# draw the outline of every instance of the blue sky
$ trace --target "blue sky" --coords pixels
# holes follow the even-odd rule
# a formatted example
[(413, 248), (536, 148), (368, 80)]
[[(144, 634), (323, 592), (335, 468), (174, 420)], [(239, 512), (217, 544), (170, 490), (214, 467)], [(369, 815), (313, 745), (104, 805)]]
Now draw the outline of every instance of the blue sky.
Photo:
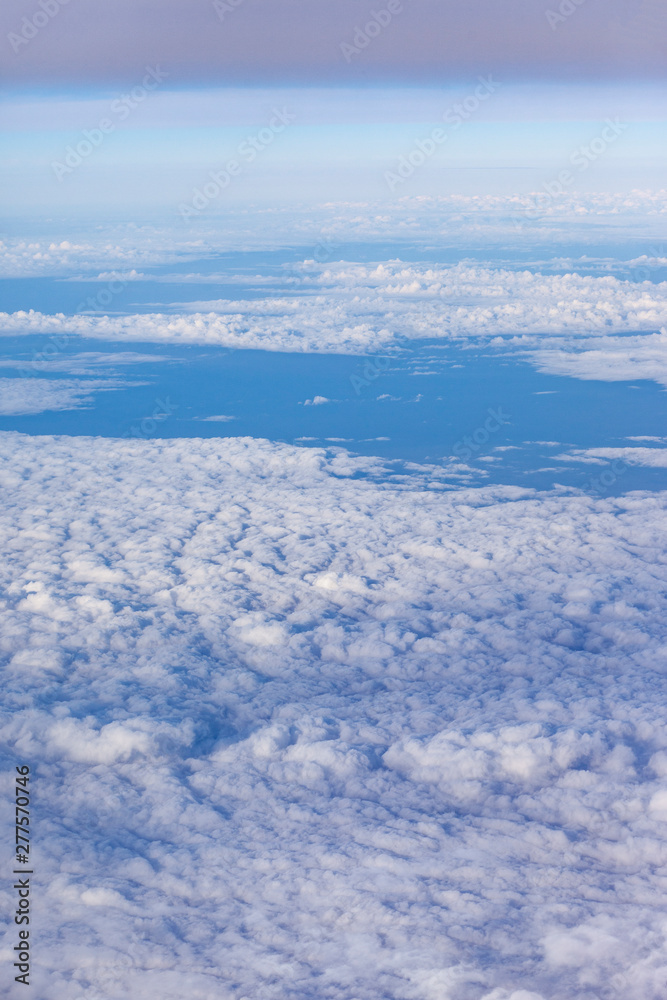
[[(624, 136), (572, 184), (582, 190), (661, 186), (664, 175), (665, 70), (663, 56), (667, 16), (662, 0), (543, 0), (471, 0), (464, 4), (440, 0), (389, 0), (385, 3), (238, 0), (134, 2), (117, 0), (112, 11), (100, 0), (81, 5), (45, 0), (46, 8), (9, 0), (0, 15), (5, 95), (0, 110), (4, 149), (0, 175), (14, 213), (80, 212), (86, 215), (170, 211), (234, 155), (240, 143), (267, 124), (275, 107), (289, 107), (295, 122), (229, 185), (224, 204), (302, 200), (380, 200), (389, 193), (384, 176), (440, 123), (448, 107), (473, 95), (481, 78), (495, 80), (493, 92), (409, 181), (413, 194), (522, 192), (537, 189), (564, 168), (579, 144), (595, 140), (607, 117), (629, 124)], [(53, 167), (105, 118), (111, 125), (103, 140), (75, 171), (55, 177)]]
[[(589, 169), (576, 169), (570, 188), (582, 191), (661, 187), (666, 172), (664, 90), (662, 83), (555, 86), (506, 83), (488, 73), (439, 88), (378, 88), (168, 89), (165, 80), (149, 92), (140, 82), (131, 87), (55, 95), (40, 93), (6, 95), (0, 110), (3, 139), (1, 175), (12, 213), (43, 213), (46, 208), (102, 216), (122, 210), (169, 213), (231, 160), (240, 159), (241, 169), (210, 212), (243, 202), (263, 203), (360, 199), (377, 201), (403, 194), (504, 194), (537, 190), (567, 167), (579, 148), (597, 140), (610, 120), (621, 125), (616, 139), (591, 159)], [(398, 167), (422, 143), (427, 142), (426, 161), (399, 185), (388, 183), (386, 175)], [(286, 127), (255, 141), (256, 157), (238, 154), (243, 142), (262, 134), (277, 110), (287, 114)], [(431, 152), (429, 136), (440, 126), (447, 137)], [(479, 79), (489, 81), (487, 95), (479, 102), (474, 94), (485, 90)]]

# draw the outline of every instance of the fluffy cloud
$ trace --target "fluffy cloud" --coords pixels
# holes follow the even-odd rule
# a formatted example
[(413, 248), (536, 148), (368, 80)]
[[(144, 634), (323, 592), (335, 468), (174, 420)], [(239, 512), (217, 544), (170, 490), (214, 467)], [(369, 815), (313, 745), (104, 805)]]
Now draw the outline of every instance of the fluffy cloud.
[[(17, 239), (0, 241), (0, 273), (8, 277), (14, 276), (59, 273), (84, 266), (100, 267), (110, 260), (120, 267), (129, 262), (134, 262), (140, 257), (149, 262), (161, 259), (129, 245), (102, 245), (92, 242), (88, 239), (52, 241), (37, 238), (33, 240)], [(118, 271), (108, 277), (118, 280)]]
[[(41, 903), (36, 989), (51, 1000), (134, 994), (157, 1000), (298, 997), (420, 1000), (548, 1000), (603, 995), (613, 1000), (659, 1000), (667, 986), (662, 868), (666, 864), (664, 783), (667, 749), (661, 700), (666, 672), (664, 494), (611, 499), (532, 494), (515, 488), (434, 491), (418, 478), (393, 482), (367, 460), (361, 467), (349, 455), (243, 439), (170, 441), (77, 440), (2, 434), (3, 538), (3, 730), (8, 751), (2, 794), (11, 796), (11, 767), (26, 760), (36, 768)], [(15, 942), (10, 924), (3, 943), (7, 956)]]
[[(47, 315), (32, 310), (0, 315), (0, 327), (6, 334), (72, 334), (107, 340), (218, 344), (229, 347), (285, 351), (362, 353), (398, 345), (405, 339), (507, 337), (524, 348), (550, 337), (598, 336), (656, 329), (667, 324), (667, 283), (631, 282), (609, 276), (595, 277), (573, 273), (552, 275), (462, 264), (439, 268), (395, 262), (377, 265), (345, 263), (323, 266), (310, 261), (293, 271), (300, 295), (246, 300), (219, 300), (189, 304), (187, 312), (121, 316)], [(661, 358), (664, 353), (664, 338), (650, 344)]]
[(324, 405), (333, 401), (326, 397), (317, 395), (312, 399), (308, 399), (304, 401), (303, 405), (308, 406), (313, 406)]

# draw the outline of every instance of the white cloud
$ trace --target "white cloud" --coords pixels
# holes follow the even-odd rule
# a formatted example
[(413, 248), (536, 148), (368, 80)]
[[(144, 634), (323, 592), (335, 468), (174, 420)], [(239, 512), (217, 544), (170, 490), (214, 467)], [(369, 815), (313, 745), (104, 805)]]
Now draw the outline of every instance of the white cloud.
[(230, 422), (238, 419), (234, 416), (228, 415), (212, 415), (204, 417), (196, 417), (192, 419), (199, 420), (205, 422)]
[[(83, 267), (99, 268), (111, 262), (121, 269), (128, 264), (142, 263), (147, 264), (173, 258), (169, 252), (158, 248), (158, 241), (154, 239), (155, 234), (144, 231), (143, 239), (136, 233), (133, 241), (131, 232), (120, 242), (110, 242), (103, 236), (97, 240), (76, 238), (57, 242), (41, 238), (0, 240), (0, 273), (8, 277), (48, 274), (58, 274)], [(117, 280), (120, 272), (112, 271), (108, 280)], [(123, 280), (132, 280), (125, 271)], [(173, 243), (169, 239), (165, 245), (169, 246)]]
[(638, 494), (606, 500), (498, 488), (431, 491), (420, 477), (391, 483), (369, 459), (248, 439), (145, 441), (1, 436), (2, 564), (3, 735), (9, 754), (2, 781), (5, 800), (11, 795), (11, 766), (27, 759), (36, 769), (41, 904), (50, 919), (40, 924), (36, 990), (53, 1000), (89, 995), (205, 1000), (224, 996), (432, 1000), (476, 995), (490, 1000), (569, 999), (643, 1000), (663, 995), (667, 969), (661, 869), (666, 862), (663, 758), (667, 750), (662, 707), (667, 645), (664, 558), (665, 494)]
[[(620, 349), (610, 334), (653, 331), (667, 324), (667, 284), (635, 283), (608, 276), (552, 275), (463, 264), (438, 268), (392, 261), (385, 264), (304, 265), (299, 271), (303, 294), (287, 297), (190, 303), (188, 312), (139, 314), (126, 316), (48, 315), (30, 310), (0, 315), (0, 325), (6, 334), (70, 334), (122, 342), (151, 341), (179, 344), (195, 343), (280, 351), (360, 353), (383, 350), (407, 340), (505, 337), (511, 349), (545, 346), (536, 361), (546, 369), (560, 371), (559, 365), (582, 366), (586, 360), (560, 359), (560, 350), (585, 335), (603, 340), (589, 355), (591, 372), (601, 367), (604, 374), (613, 360), (635, 350), (637, 377), (646, 372), (664, 371), (665, 334), (627, 338)], [(569, 338), (553, 352), (553, 338)], [(627, 367), (612, 377), (623, 377)]]
[(659, 468), (667, 468), (667, 449), (663, 448), (619, 447), (602, 447), (586, 449), (574, 450), (566, 454), (553, 456), (554, 460), (563, 461), (577, 461), (591, 464), (604, 465), (617, 460), (626, 465)]
[(0, 378), (0, 415), (22, 415), (40, 413), (46, 411), (67, 410), (83, 408), (92, 403), (94, 398), (92, 393), (123, 388), (131, 384), (136, 385), (141, 383), (129, 383), (111, 379), (67, 380), (63, 379), (17, 378)]
[(572, 343), (556, 350), (550, 349), (535, 352), (530, 356), (540, 371), (586, 380), (620, 381), (651, 380), (667, 386), (667, 331), (663, 328), (661, 332), (642, 336), (605, 337), (599, 346), (589, 338), (583, 338), (577, 343)]
[[(0, 240), (0, 273), (11, 277), (43, 274), (115, 280), (118, 272), (129, 281), (138, 267), (147, 275), (164, 281), (164, 275), (152, 275), (145, 270), (152, 265), (175, 265), (187, 260), (251, 249), (310, 246), (313, 260), (336, 259), (342, 256), (340, 247), (354, 241), (374, 240), (418, 243), (432, 249), (434, 239), (455, 239), (467, 248), (499, 248), (501, 253), (515, 245), (544, 247), (546, 238), (556, 254), (563, 244), (562, 263), (567, 266), (604, 264), (604, 258), (564, 257), (574, 243), (590, 244), (590, 222), (597, 223), (599, 242), (618, 243), (618, 234), (639, 223), (646, 238), (646, 251), (627, 263), (631, 267), (653, 266), (663, 255), (660, 241), (664, 239), (663, 217), (667, 211), (667, 190), (636, 190), (625, 194), (573, 192), (552, 201), (535, 217), (535, 206), (545, 202), (544, 191), (502, 195), (405, 196), (388, 202), (329, 203), (321, 206), (256, 208), (252, 213), (242, 210), (235, 213), (226, 204), (224, 218), (200, 219), (195, 232), (180, 234), (172, 228), (118, 224), (56, 241), (42, 235)], [(187, 280), (197, 280), (191, 272)]]
[[(95, 275), (89, 274), (78, 274), (64, 280), (80, 282), (111, 282), (115, 284), (121, 281), (125, 283), (140, 281), (157, 280), (155, 276), (137, 271), (133, 269), (129, 271), (111, 271), (101, 272)], [(168, 277), (173, 281), (175, 276), (172, 275)]]
[(320, 395), (316, 395), (312, 400), (308, 399), (304, 401), (303, 405), (308, 406), (314, 406), (323, 405), (328, 403), (335, 402), (325, 397)]

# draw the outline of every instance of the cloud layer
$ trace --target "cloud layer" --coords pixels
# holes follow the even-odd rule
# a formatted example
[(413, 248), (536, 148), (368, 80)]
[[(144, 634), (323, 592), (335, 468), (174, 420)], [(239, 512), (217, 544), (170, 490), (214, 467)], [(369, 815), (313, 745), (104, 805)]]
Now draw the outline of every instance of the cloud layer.
[[(585, 379), (623, 380), (652, 379), (667, 385), (667, 282), (634, 281), (567, 271), (555, 274), (477, 265), (467, 262), (447, 267), (405, 263), (397, 260), (377, 265), (344, 262), (320, 265), (311, 260), (287, 268), (274, 279), (273, 295), (260, 298), (226, 299), (173, 304), (173, 312), (124, 315), (48, 315), (31, 310), (0, 314), (0, 332), (12, 335), (44, 334), (56, 338), (71, 335), (126, 343), (151, 341), (178, 344), (213, 344), (226, 347), (275, 351), (365, 354), (395, 349), (408, 340), (485, 338), (495, 345), (525, 354), (543, 371)], [(253, 278), (208, 275), (206, 280), (253, 284)], [(644, 330), (646, 335), (626, 336)]]
[(667, 333), (663, 328), (662, 333), (638, 337), (605, 338), (600, 345), (591, 338), (584, 338), (569, 351), (559, 350), (542, 350), (533, 352), (532, 359), (540, 371), (587, 380), (621, 381), (652, 380), (667, 386)]
[[(374, 202), (362, 201), (265, 207), (236, 208), (225, 203), (215, 205), (223, 214), (205, 213), (184, 231), (172, 226), (104, 224), (94, 233), (73, 229), (66, 238), (53, 239), (37, 232), (30, 238), (5, 236), (0, 242), (0, 274), (8, 276), (100, 274), (100, 281), (137, 279), (136, 271), (155, 264), (172, 263), (242, 250), (310, 247), (309, 257), (321, 262), (344, 258), (343, 248), (355, 241), (391, 241), (399, 250), (403, 244), (423, 246), (428, 254), (437, 246), (460, 249), (483, 248), (495, 261), (513, 256), (513, 248), (548, 247), (551, 258), (563, 244), (570, 255), (574, 244), (590, 245), (591, 223), (595, 224), (596, 240), (611, 247), (627, 242), (629, 232), (636, 232), (637, 270), (665, 254), (663, 217), (667, 212), (667, 190), (635, 190), (618, 193), (570, 191), (556, 198), (546, 198), (544, 188), (534, 191), (503, 194), (421, 196), (401, 195)], [(585, 256), (569, 262), (574, 267), (595, 263)], [(611, 257), (604, 264), (614, 265)]]
[(37, 769), (41, 902), (36, 989), (51, 1000), (135, 994), (151, 1000), (297, 997), (417, 1000), (589, 1000), (659, 1000), (666, 986), (664, 893), (667, 750), (663, 721), (665, 630), (664, 494), (634, 495), (613, 500), (533, 494), (515, 489), (432, 491), (425, 481), (391, 486), (377, 475), (360, 479), (351, 456), (244, 439), (134, 442), (1, 435), (2, 529), (9, 557), (3, 563), (5, 795), (15, 761), (30, 760)]

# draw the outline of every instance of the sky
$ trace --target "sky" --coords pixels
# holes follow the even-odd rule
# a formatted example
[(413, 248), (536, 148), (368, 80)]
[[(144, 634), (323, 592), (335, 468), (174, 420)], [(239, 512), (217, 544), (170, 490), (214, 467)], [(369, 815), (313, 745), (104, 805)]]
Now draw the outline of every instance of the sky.
[[(231, 0), (226, 9), (223, 1), (193, 0), (119, 0), (111, 6), (101, 0), (71, 1), (64, 5), (54, 0), (47, 21), (26, 45), (15, 42), (11, 57), (4, 60), (3, 76), (9, 85), (80, 87), (124, 83), (140, 72), (145, 64), (165, 64), (177, 85), (286, 85), (396, 83), (405, 86), (437, 84), (473, 76), (482, 69), (508, 79), (552, 80), (663, 79), (667, 16), (661, 0), (580, 0), (567, 3), (544, 0), (469, 0), (465, 4), (444, 0), (413, 0), (371, 3), (345, 0), (330, 4), (324, 0)], [(24, 16), (30, 19), (40, 8), (20, 0), (11, 0), (3, 5), (0, 35), (20, 34)], [(340, 45), (353, 45), (357, 29), (364, 30), (376, 11), (381, 30), (347, 61)], [(560, 14), (559, 4), (570, 13)]]
[[(43, 1000), (452, 1000), (663, 1000), (667, 994), (665, 650), (665, 510), (667, 347), (665, 8), (663, 0), (6, 0), (0, 12), (0, 186), (4, 208), (0, 234), (0, 671), (0, 798), (13, 800), (15, 767), (28, 762), (36, 804), (32, 987)], [(12, 887), (0, 884), (0, 978), (10, 969), (16, 946)], [(4, 844), (12, 844), (9, 810), (0, 810)]]
[[(235, 204), (345, 200), (394, 201), (396, 194), (504, 194), (534, 190), (554, 181), (580, 147), (596, 141), (611, 120), (623, 129), (590, 169), (575, 172), (572, 186), (581, 191), (660, 187), (665, 170), (665, 74), (663, 53), (667, 16), (658, 0), (590, 0), (551, 7), (533, 0), (458, 4), (416, 0), (397, 9), (368, 5), (311, 0), (245, 1), (224, 8), (205, 3), (80, 4), (56, 6), (53, 14), (15, 2), (4, 5), (0, 37), (5, 37), (4, 93), (0, 106), (0, 174), (12, 215), (85, 218), (178, 213), (215, 174), (240, 160), (240, 171), (205, 211), (214, 215)], [(386, 178), (440, 127), (446, 134), (404, 187)], [(275, 120), (276, 109), (287, 119), (278, 132), (258, 134)]]
[(166, 79), (149, 92), (143, 85), (101, 94), (7, 96), (2, 105), (2, 179), (12, 214), (79, 213), (92, 217), (111, 213), (184, 215), (181, 211), (210, 180), (221, 185), (219, 194), (207, 201), (206, 216), (240, 203), (274, 204), (358, 200), (394, 202), (403, 195), (490, 194), (526, 193), (556, 182), (562, 170), (572, 171), (568, 190), (587, 191), (661, 187), (666, 165), (664, 90), (662, 83), (557, 86), (508, 83), (487, 73), (462, 82), (428, 90), (306, 88), (189, 90), (168, 89)]

